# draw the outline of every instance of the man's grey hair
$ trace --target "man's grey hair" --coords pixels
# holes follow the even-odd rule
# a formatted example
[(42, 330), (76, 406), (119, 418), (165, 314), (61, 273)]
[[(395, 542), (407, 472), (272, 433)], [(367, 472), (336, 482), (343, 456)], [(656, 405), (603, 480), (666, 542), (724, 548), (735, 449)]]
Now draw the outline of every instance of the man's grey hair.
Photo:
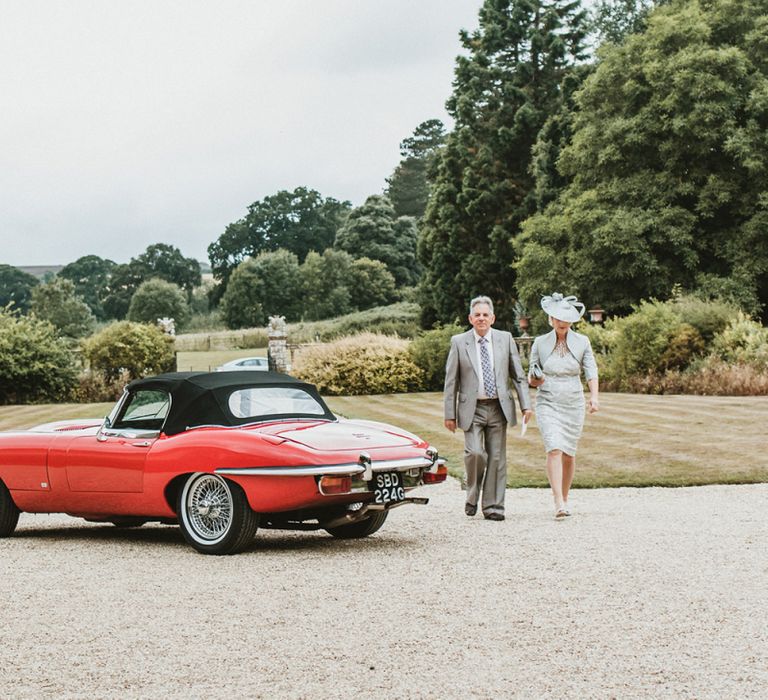
[(475, 306), (479, 304), (486, 304), (489, 306), (491, 314), (494, 314), (494, 308), (492, 300), (487, 296), (477, 296), (470, 301), (469, 308), (469, 314), (472, 314)]

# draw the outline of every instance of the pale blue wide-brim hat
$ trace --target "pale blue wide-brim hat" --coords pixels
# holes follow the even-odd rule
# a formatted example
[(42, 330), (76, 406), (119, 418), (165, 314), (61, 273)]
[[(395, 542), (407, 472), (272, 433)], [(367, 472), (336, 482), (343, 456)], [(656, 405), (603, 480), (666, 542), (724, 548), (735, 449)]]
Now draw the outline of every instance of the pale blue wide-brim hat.
[(541, 308), (550, 316), (561, 321), (566, 322), (573, 323), (579, 320), (585, 312), (585, 305), (577, 300), (576, 296), (571, 296), (563, 297), (562, 294), (555, 292), (550, 295), (541, 297)]

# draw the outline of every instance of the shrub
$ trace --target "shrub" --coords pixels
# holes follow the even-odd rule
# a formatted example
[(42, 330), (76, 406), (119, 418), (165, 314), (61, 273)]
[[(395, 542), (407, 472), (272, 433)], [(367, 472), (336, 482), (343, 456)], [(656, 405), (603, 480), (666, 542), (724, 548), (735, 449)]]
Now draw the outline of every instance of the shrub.
[(672, 309), (682, 321), (691, 325), (697, 330), (706, 345), (711, 343), (715, 335), (723, 330), (732, 320), (736, 319), (739, 313), (738, 307), (723, 301), (715, 300), (704, 300), (695, 296), (685, 295), (676, 298), (668, 303)]
[(739, 312), (736, 318), (730, 322), (728, 326), (715, 336), (712, 345), (713, 354), (729, 363), (748, 365), (763, 371), (768, 370), (768, 329)]
[(582, 321), (574, 330), (587, 336), (590, 340), (593, 351), (597, 354), (607, 354), (612, 352), (617, 343), (619, 335), (619, 330), (611, 323), (605, 326)]
[(100, 403), (118, 400), (125, 386), (130, 379), (125, 372), (115, 379), (108, 380), (102, 373), (86, 370), (79, 375), (77, 382), (71, 393), (71, 401), (78, 403)]
[(704, 341), (698, 330), (688, 323), (682, 323), (670, 338), (668, 346), (660, 358), (659, 367), (664, 370), (671, 369), (682, 369), (688, 366), (695, 357), (702, 354), (705, 346)]
[(0, 309), (0, 404), (67, 400), (70, 391), (75, 385), (77, 372), (69, 344), (58, 336), (54, 327), (50, 322), (31, 317), (24, 317), (6, 307)]
[(610, 362), (611, 373), (618, 379), (659, 370), (664, 368), (664, 355), (672, 339), (680, 330), (682, 323), (680, 319), (672, 310), (669, 305), (655, 301), (641, 303), (631, 315), (623, 318), (611, 319), (606, 322), (606, 330), (610, 333), (615, 333), (615, 340), (612, 344)]
[(304, 347), (296, 354), (293, 372), (296, 376), (315, 384), (320, 392), (329, 395), (354, 395), (396, 393), (422, 390), (424, 377), (422, 370), (413, 363), (408, 354), (408, 341), (397, 338), (371, 333), (363, 333), (355, 336), (346, 337), (324, 345)]
[(424, 385), (426, 390), (439, 390), (444, 386), (446, 362), (450, 348), (450, 341), (452, 336), (465, 331), (463, 327), (456, 325), (447, 325), (423, 333), (413, 341), (409, 347), (409, 354), (414, 363), (424, 372)]
[(128, 320), (140, 323), (146, 323), (155, 324), (159, 318), (171, 318), (175, 320), (176, 328), (182, 328), (187, 320), (189, 313), (186, 297), (178, 285), (158, 278), (153, 278), (141, 283), (131, 299), (127, 315)]
[(129, 380), (145, 376), (175, 369), (175, 358), (172, 338), (155, 326), (119, 320), (83, 342), (83, 354), (89, 360), (92, 371), (101, 372), (107, 381), (117, 380), (125, 372)]
[(672, 370), (662, 373), (655, 372), (627, 377), (618, 383), (610, 379), (604, 380), (601, 376), (601, 388), (606, 391), (613, 391), (617, 390), (637, 393), (656, 394), (682, 394), (740, 396), (760, 396), (768, 395), (768, 373), (762, 372), (750, 365), (730, 364), (711, 355), (704, 361), (684, 371)]

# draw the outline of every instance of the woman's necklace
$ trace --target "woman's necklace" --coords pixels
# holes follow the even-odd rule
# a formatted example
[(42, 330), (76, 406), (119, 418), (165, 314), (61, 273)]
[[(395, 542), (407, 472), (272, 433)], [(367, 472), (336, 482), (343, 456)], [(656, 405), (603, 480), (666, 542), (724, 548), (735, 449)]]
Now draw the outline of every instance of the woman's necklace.
[(568, 352), (567, 344), (565, 339), (557, 341), (555, 346), (554, 351), (558, 356), (562, 358), (566, 356)]

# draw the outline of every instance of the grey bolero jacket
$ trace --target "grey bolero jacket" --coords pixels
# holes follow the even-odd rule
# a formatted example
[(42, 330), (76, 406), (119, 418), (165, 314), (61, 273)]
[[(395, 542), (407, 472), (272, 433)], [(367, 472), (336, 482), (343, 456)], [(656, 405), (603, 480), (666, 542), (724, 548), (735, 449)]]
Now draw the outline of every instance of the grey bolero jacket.
[[(587, 381), (598, 378), (598, 370), (589, 339), (586, 335), (581, 334), (569, 329), (566, 336), (566, 344), (570, 353), (580, 363)], [(556, 342), (556, 331), (552, 331), (535, 339), (531, 349), (530, 364), (537, 363), (542, 368), (554, 349)]]

